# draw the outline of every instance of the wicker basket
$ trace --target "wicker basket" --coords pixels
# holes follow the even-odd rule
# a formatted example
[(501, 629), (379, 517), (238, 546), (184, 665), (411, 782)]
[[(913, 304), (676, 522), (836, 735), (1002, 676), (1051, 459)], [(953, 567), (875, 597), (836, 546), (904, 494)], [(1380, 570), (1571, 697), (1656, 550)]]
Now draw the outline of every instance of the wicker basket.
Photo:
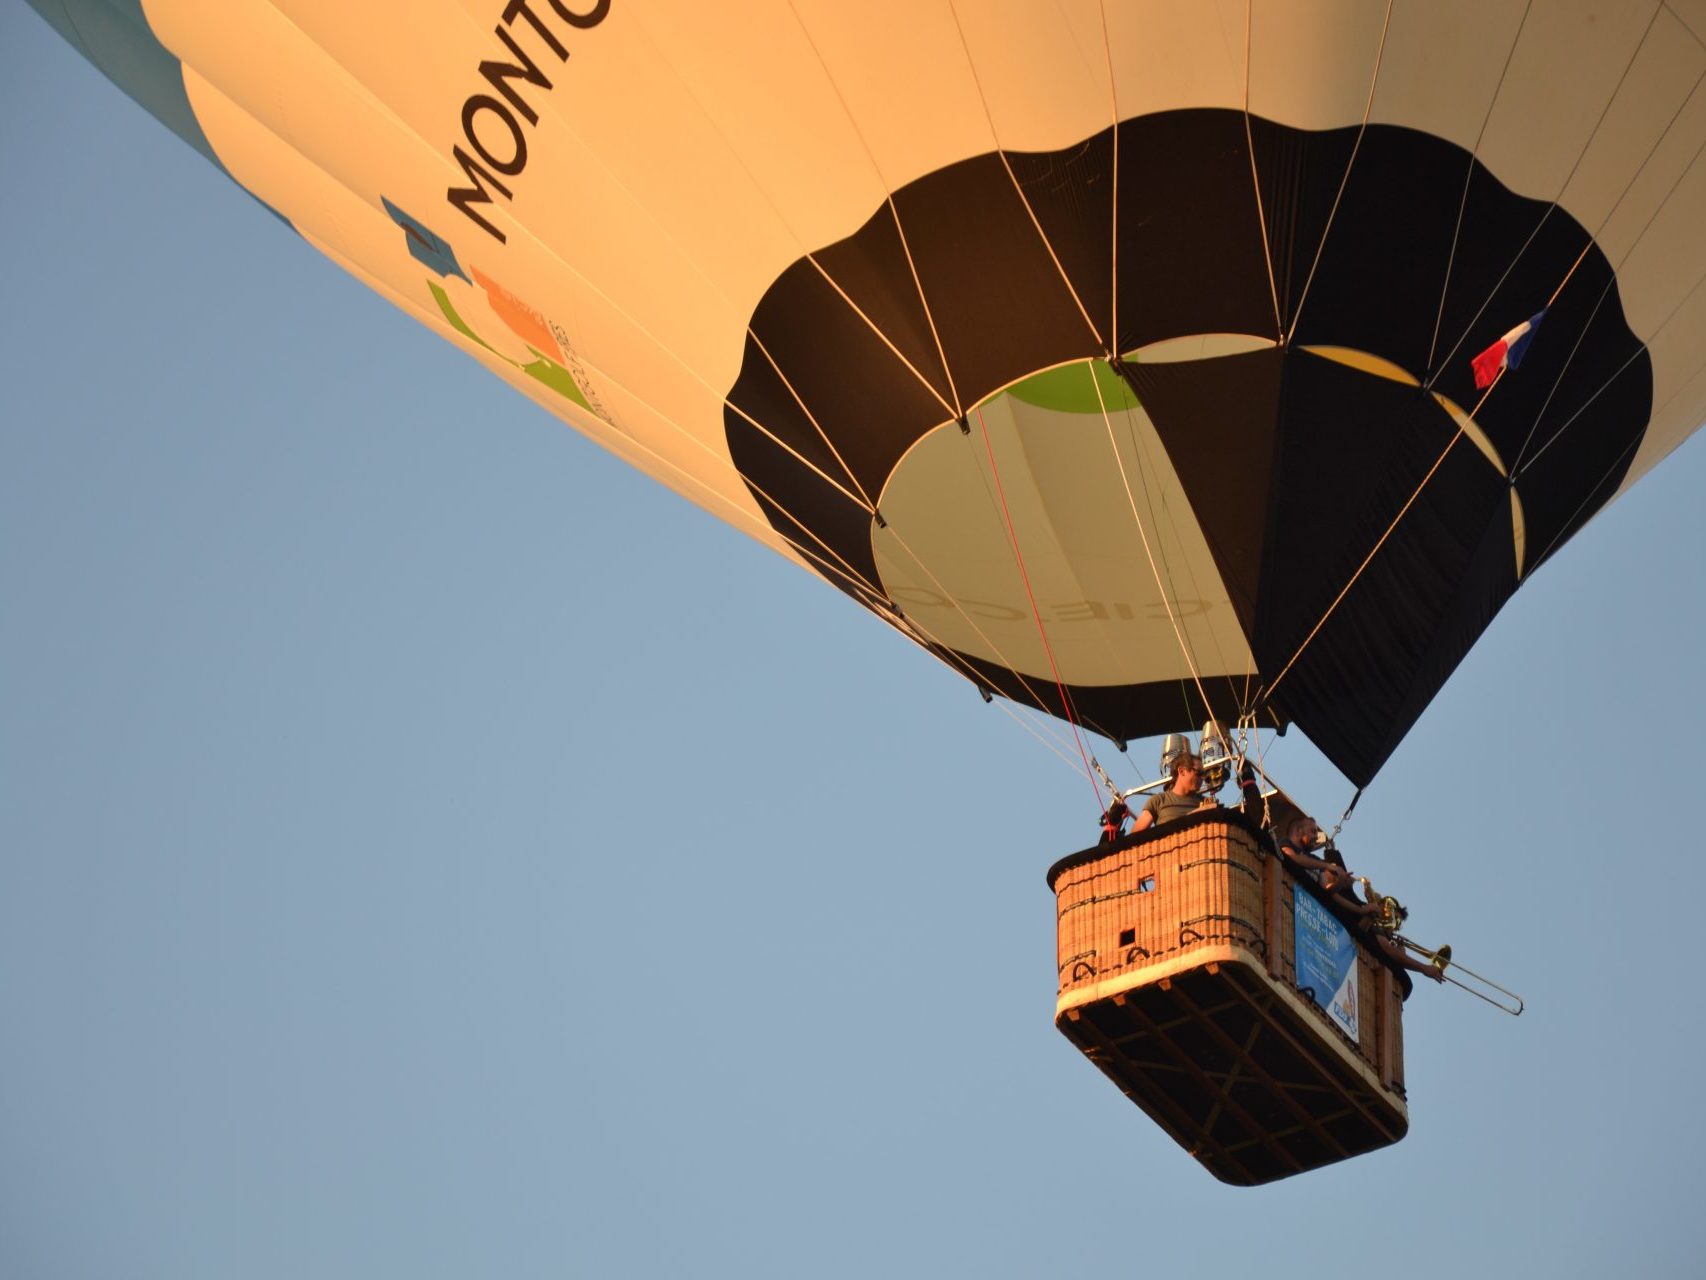
[(1402, 1070), (1401, 991), (1397, 975), (1360, 944), (1354, 990), (1359, 1035), (1354, 1040), (1296, 982), (1294, 903), (1299, 890), (1288, 871), (1240, 815), (1217, 807), (1117, 843), (1062, 858), (1048, 874), (1057, 898), (1059, 989), (1055, 1024), (1075, 1045), (1183, 1147), (1221, 1180), (1243, 1186), (1267, 1182), (1397, 1142), (1408, 1129)]

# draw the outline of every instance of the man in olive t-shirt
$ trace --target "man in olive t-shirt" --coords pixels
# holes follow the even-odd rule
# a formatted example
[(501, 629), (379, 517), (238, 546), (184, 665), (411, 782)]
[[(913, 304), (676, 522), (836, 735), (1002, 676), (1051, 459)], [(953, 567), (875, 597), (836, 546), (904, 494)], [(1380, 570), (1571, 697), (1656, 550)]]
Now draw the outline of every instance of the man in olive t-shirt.
[(1196, 811), (1202, 806), (1203, 801), (1199, 792), (1202, 771), (1200, 757), (1184, 752), (1173, 763), (1172, 784), (1168, 790), (1150, 797), (1134, 821), (1132, 829), (1133, 833), (1140, 832), (1160, 824), (1176, 820)]

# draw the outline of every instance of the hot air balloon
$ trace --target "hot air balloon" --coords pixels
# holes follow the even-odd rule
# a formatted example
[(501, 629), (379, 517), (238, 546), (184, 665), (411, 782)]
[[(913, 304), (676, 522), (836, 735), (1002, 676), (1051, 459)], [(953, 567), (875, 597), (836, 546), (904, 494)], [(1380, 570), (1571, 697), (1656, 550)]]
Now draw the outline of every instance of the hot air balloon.
[[(306, 0), (233, 0), (214, 11), (186, 0), (31, 0), (40, 13), (104, 72), (316, 248), (579, 431), (842, 591), (982, 691), (1122, 742), (1213, 719), (1248, 729), (1296, 724), (1358, 788), (1370, 782), (1505, 601), (1600, 510), (1672, 451), (1706, 415), (1705, 4), (1338, 1), (1096, 4), (754, 2), (735, 11), (677, 0), (378, 0), (355, 8)], [(1243, 1102), (1211, 1000), (1153, 1067), (1194, 1073), (1203, 1100), (1158, 1120), (1188, 1144), (1216, 1140), (1218, 1176), (1256, 1182), (1367, 1148), (1330, 1134), (1273, 1073), (1259, 1106)], [(1206, 960), (1179, 933), (1172, 960), (1263, 984), (1303, 1057), (1345, 1048), (1277, 957), (1276, 887), (1225, 915)], [(1110, 934), (1062, 969), (1062, 1018), (1083, 983), (1107, 1000), (1166, 981), (1118, 940), (1134, 926), (1100, 910)], [(1342, 1091), (1373, 1090), (1387, 1142), (1404, 1130), (1398, 1031), (1389, 991), (1375, 1020), (1385, 1038)], [(1215, 1139), (1236, 1112), (1244, 1137)]]

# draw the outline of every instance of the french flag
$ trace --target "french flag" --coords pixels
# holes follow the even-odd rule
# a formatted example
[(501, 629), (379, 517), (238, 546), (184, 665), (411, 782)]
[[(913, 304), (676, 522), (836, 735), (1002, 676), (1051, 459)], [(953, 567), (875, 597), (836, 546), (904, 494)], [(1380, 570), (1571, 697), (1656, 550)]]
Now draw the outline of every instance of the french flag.
[(1486, 389), (1507, 369), (1516, 369), (1521, 362), (1546, 313), (1544, 309), (1505, 334), (1472, 360), (1475, 386), (1479, 389)]

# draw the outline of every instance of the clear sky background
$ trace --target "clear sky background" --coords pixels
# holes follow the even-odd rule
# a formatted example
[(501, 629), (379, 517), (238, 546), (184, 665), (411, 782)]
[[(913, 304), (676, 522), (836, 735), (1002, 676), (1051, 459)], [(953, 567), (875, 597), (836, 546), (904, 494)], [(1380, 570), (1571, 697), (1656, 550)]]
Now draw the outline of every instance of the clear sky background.
[[(1096, 812), (1085, 779), (967, 685), (817, 581), (612, 459), (345, 276), (107, 83), (22, 5), (0, 6), (0, 242), (6, 258), (0, 325), (0, 1275), (12, 1280), (364, 1277), (1332, 1274), (1366, 1262), (1392, 1277), (1699, 1275), (1702, 862), (1706, 446), (1691, 440), (1522, 589), (1364, 797), (1342, 840), (1352, 865), (1412, 905), (1412, 931), (1525, 994), (1530, 1010), (1514, 1021), (1451, 989), (1419, 989), (1405, 1012), (1412, 1133), (1389, 1150), (1254, 1191), (1220, 1186), (1115, 1091), (1051, 1026), (1055, 988), (1050, 862), (1094, 839)], [(1289, 790), (1330, 821), (1352, 792), (1295, 731), (1267, 759)], [(1140, 743), (1115, 776), (1154, 776), (1156, 743)]]

